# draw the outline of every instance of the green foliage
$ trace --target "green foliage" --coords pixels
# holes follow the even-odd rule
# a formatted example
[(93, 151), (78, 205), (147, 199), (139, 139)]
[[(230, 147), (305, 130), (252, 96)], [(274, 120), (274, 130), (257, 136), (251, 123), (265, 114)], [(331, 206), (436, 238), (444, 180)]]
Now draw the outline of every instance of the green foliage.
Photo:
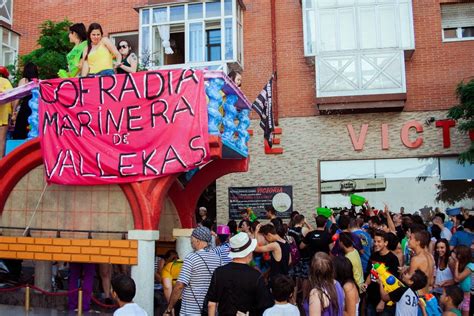
[[(474, 80), (472, 80), (467, 83), (461, 82), (458, 86), (456, 90), (456, 94), (458, 98), (460, 103), (449, 110), (448, 117), (456, 120), (459, 131), (465, 134), (470, 132), (470, 131), (474, 130)], [(473, 165), (474, 161), (474, 143), (472, 140), (469, 149), (465, 152), (460, 154), (459, 161), (460, 163), (464, 164), (467, 162)]]
[(22, 66), (28, 62), (33, 62), (38, 66), (40, 79), (45, 79), (56, 78), (58, 70), (62, 68), (67, 69), (66, 55), (71, 50), (73, 45), (69, 42), (68, 35), (68, 28), (72, 23), (66, 20), (56, 23), (52, 21), (48, 20), (40, 24), (41, 34), (37, 42), (40, 47), (26, 55), (23, 55), (20, 60)]

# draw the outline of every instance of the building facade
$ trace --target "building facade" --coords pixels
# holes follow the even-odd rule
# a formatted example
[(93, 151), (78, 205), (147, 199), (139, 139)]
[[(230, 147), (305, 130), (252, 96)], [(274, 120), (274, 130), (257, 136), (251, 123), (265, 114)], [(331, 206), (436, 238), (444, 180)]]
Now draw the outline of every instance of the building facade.
[[(168, 1), (164, 0), (134, 1), (28, 1), (12, 0), (11, 28), (20, 34), (18, 52), (24, 54), (34, 49), (39, 35), (38, 25), (48, 19), (58, 21), (66, 17), (73, 22), (101, 22), (106, 34), (116, 41), (122, 38), (130, 40), (143, 65), (149, 68), (191, 67), (243, 71), (242, 89), (248, 98), (254, 99), (273, 72), (277, 72), (276, 88), (274, 92), (276, 121), (282, 132), (275, 147), (284, 149), (282, 154), (272, 154), (265, 148), (256, 117), (252, 122), (254, 134), (250, 141), (250, 167), (247, 173), (226, 175), (216, 182), (218, 223), (225, 223), (229, 218), (229, 188), (281, 185), (293, 187), (292, 207), (309, 216), (317, 206), (339, 207), (348, 205), (348, 191), (341, 188), (349, 182), (356, 193), (367, 197), (375, 207), (381, 207), (385, 201), (395, 210), (403, 206), (412, 213), (426, 207), (448, 207), (447, 202), (435, 201), (442, 187), (472, 188), (473, 168), (457, 166), (455, 156), (469, 147), (469, 135), (460, 135), (451, 121), (446, 121), (447, 110), (456, 103), (455, 89), (459, 82), (469, 80), (474, 73), (474, 3), (467, 1), (441, 0), (422, 1), (404, 0), (258, 0)], [(178, 225), (171, 202), (162, 219), (172, 227)], [(473, 208), (472, 200), (462, 200), (454, 205)], [(123, 215), (122, 225), (129, 225), (131, 219)], [(52, 12), (68, 12), (60, 18)]]

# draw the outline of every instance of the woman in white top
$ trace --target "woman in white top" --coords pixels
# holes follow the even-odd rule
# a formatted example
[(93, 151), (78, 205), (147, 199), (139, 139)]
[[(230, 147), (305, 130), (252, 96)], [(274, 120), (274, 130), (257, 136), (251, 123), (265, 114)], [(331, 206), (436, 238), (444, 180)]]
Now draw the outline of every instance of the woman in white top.
[(454, 266), (452, 260), (450, 256), (450, 249), (449, 244), (447, 240), (443, 238), (437, 241), (435, 245), (435, 252), (434, 254), (436, 271), (435, 272), (435, 282), (433, 292), (440, 295), (443, 293), (443, 288), (451, 285), (455, 284), (453, 274), (450, 266)]
[(359, 304), (359, 289), (356, 282), (354, 278), (353, 269), (351, 261), (347, 258), (343, 256), (337, 256), (332, 258), (334, 269), (335, 275), (335, 279), (340, 283), (343, 288), (344, 292), (344, 316), (358, 316)]

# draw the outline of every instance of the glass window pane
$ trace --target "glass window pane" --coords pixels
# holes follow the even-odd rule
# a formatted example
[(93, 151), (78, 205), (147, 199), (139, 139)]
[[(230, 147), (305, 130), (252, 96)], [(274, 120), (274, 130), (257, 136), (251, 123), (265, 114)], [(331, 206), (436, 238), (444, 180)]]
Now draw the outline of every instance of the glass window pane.
[(451, 28), (447, 29), (444, 29), (444, 38), (447, 39), (453, 39), (457, 38), (457, 29), (455, 28)]
[(233, 60), (233, 33), (232, 18), (226, 18), (225, 21), (225, 59), (228, 60)]
[(188, 7), (188, 19), (199, 19), (203, 17), (203, 4), (201, 3), (197, 3), (199, 4), (189, 4)]
[(177, 21), (184, 20), (184, 6), (182, 5), (180, 6), (174, 6), (170, 7), (170, 21)]
[(374, 160), (354, 160), (350, 161), (346, 160), (347, 161), (325, 161), (321, 162), (321, 181), (341, 180), (350, 179), (356, 179), (375, 178), (375, 165)]
[(162, 50), (163, 52), (162, 40), (159, 33), (158, 27), (154, 26), (156, 27), (153, 27), (154, 36), (153, 45), (153, 58), (154, 65), (159, 66), (163, 65), (164, 63)]
[(232, 15), (232, 6), (233, 0), (224, 0), (224, 11), (226, 16), (228, 15)]
[(142, 27), (141, 32), (141, 52), (142, 56), (140, 56), (144, 59), (149, 59), (150, 57), (151, 52), (150, 52), (149, 33), (150, 35), (149, 27)]
[(313, 0), (304, 0), (303, 2), (303, 6), (305, 9), (309, 9), (313, 8)]
[(13, 33), (11, 35), (11, 46), (15, 49), (17, 50), (18, 48), (18, 42), (19, 36)]
[(196, 23), (189, 23), (189, 60), (191, 62), (197, 62), (204, 61), (203, 46), (203, 22), (198, 22)]
[(355, 14), (354, 9), (351, 8), (347, 9), (339, 10), (339, 30), (340, 38), (339, 42), (341, 50), (349, 50), (357, 48), (356, 37), (355, 18)]
[(474, 179), (474, 167), (468, 163), (464, 165), (458, 163), (457, 157), (440, 157), (440, 172), (441, 180), (461, 180)]
[(360, 8), (359, 12), (360, 40), (360, 49), (369, 49), (377, 47), (377, 40), (376, 21), (375, 12), (373, 8)]
[(320, 47), (322, 51), (333, 51), (337, 49), (336, 42), (336, 10), (325, 10), (320, 12), (320, 40), (321, 44)]
[(4, 29), (3, 28), (2, 43), (6, 45), (10, 45), (9, 36), (10, 32)]
[(320, 8), (324, 8), (331, 7), (336, 5), (336, 1), (332, 0), (317, 0), (318, 7)]
[(405, 178), (428, 177), (435, 177), (439, 175), (438, 162), (438, 158), (407, 158), (405, 159), (385, 159), (375, 160), (375, 168), (376, 178)]
[(221, 5), (220, 0), (216, 0), (218, 1), (208, 2), (206, 2), (206, 17), (219, 17), (221, 14)]
[(379, 11), (380, 19), (380, 26), (381, 42), (382, 48), (396, 47), (399, 45), (397, 40), (398, 36), (396, 18), (396, 12), (394, 6), (383, 6), (385, 7), (380, 7)]
[(142, 12), (142, 24), (149, 24), (150, 22), (149, 11), (151, 10), (147, 9), (143, 9)]
[(243, 31), (242, 26), (239, 22), (238, 26), (237, 35), (237, 58), (239, 62), (242, 62), (243, 58), (243, 36)]
[(308, 54), (314, 54), (316, 51), (316, 25), (315, 12), (312, 10), (306, 10), (305, 14), (306, 16), (305, 27), (305, 46)]
[(470, 37), (474, 37), (474, 27), (465, 27), (463, 28), (462, 29), (462, 36), (463, 38)]
[(221, 30), (219, 29), (213, 29), (209, 30), (206, 30), (206, 60), (209, 61), (216, 61), (221, 60)]
[(168, 21), (167, 12), (167, 8), (154, 8), (153, 11), (153, 23), (159, 23), (166, 22)]

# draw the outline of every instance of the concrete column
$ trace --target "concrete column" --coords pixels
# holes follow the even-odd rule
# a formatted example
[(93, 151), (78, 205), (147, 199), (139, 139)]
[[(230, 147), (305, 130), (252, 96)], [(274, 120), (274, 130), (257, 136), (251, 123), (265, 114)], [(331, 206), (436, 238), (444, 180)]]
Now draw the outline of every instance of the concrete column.
[(176, 250), (180, 259), (184, 260), (184, 259), (189, 253), (193, 252), (193, 251), (190, 240), (193, 229), (180, 229), (177, 228), (173, 229), (173, 237), (176, 238)]
[(138, 240), (138, 264), (133, 266), (131, 273), (136, 285), (136, 294), (133, 301), (143, 308), (150, 315), (154, 315), (154, 269), (155, 247), (155, 241), (159, 239), (159, 231), (141, 230), (132, 230), (128, 232), (128, 240)]
[(36, 261), (35, 264), (35, 286), (36, 286), (47, 291), (51, 291), (52, 287), (52, 262), (48, 261)]

